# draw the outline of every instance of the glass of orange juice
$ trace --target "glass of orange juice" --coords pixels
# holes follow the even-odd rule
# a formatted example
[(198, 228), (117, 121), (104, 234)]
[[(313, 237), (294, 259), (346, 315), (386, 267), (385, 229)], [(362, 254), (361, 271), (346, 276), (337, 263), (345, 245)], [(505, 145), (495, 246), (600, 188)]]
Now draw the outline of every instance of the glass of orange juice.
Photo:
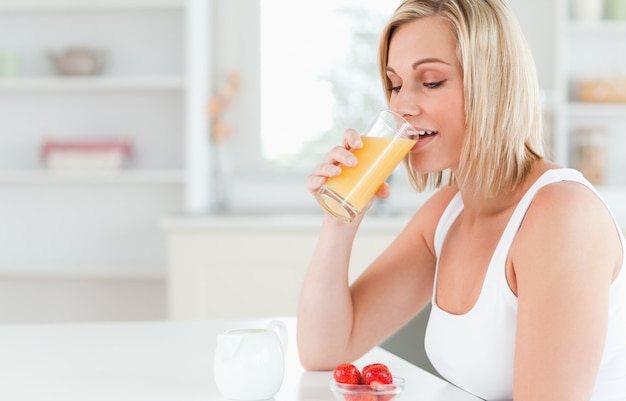
[(382, 110), (362, 136), (363, 148), (352, 150), (358, 161), (357, 165), (353, 167), (342, 166), (342, 173), (338, 176), (330, 177), (317, 193), (316, 198), (323, 208), (336, 218), (350, 222), (361, 212), (379, 188), (416, 143), (418, 139), (418, 134), (412, 126), (400, 115), (388, 110)]

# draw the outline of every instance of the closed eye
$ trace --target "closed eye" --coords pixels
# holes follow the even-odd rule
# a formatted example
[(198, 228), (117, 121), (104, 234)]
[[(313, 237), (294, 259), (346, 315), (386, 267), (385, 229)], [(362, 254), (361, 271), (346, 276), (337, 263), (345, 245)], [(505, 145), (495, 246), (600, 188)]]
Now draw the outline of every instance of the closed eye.
[(439, 87), (444, 84), (445, 80), (441, 80), (443, 81), (431, 82), (425, 82), (423, 85), (424, 87), (432, 89)]

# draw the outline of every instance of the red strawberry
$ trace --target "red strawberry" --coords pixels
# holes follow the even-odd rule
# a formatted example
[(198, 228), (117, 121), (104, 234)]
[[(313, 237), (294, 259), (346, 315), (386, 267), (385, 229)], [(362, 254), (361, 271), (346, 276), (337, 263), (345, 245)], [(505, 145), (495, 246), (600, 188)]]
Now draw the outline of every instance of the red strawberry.
[(390, 370), (389, 369), (385, 364), (381, 363), (373, 363), (368, 365), (367, 365), (362, 369), (362, 373), (365, 374), (369, 369), (374, 368), (381, 368), (386, 370)]
[(365, 366), (362, 371), (362, 378), (364, 383), (376, 388), (376, 386), (391, 384), (393, 381), (393, 377), (389, 370), (387, 366), (381, 363), (376, 363)]
[(347, 363), (338, 365), (334, 370), (332, 375), (337, 383), (350, 384), (362, 384), (362, 378), (359, 369), (355, 365)]

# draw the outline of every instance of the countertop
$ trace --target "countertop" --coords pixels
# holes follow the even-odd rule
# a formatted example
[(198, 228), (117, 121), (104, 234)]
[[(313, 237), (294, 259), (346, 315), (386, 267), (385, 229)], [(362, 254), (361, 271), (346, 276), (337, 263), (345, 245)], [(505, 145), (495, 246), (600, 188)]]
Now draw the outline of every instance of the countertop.
[[(244, 319), (240, 320), (217, 320), (193, 322), (145, 322), (26, 325), (4, 325), (0, 327), (0, 378), (0, 400), (35, 401), (45, 400), (80, 401), (210, 401), (227, 400), (217, 391), (213, 376), (213, 358), (218, 334), (232, 328), (263, 328), (271, 319)], [(380, 348), (375, 348), (354, 363), (358, 366), (378, 361), (387, 364), (395, 375), (406, 378), (406, 389), (402, 398), (408, 400), (451, 401), (474, 401), (478, 399), (412, 364)], [(328, 386), (333, 372), (306, 372), (299, 363), (295, 342), (295, 318), (278, 318), (288, 324), (288, 334), (284, 383), (273, 401), (330, 401), (334, 398)]]

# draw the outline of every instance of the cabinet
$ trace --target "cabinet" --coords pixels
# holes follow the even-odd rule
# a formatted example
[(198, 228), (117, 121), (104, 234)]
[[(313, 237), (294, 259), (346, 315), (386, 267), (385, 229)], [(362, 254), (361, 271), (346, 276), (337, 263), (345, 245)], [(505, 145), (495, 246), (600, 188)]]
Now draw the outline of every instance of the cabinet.
[(626, 19), (612, 19), (605, 16), (594, 19), (574, 17), (572, 13), (572, 0), (557, 0), (555, 32), (556, 44), (556, 56), (554, 80), (555, 96), (555, 128), (553, 142), (553, 157), (557, 162), (580, 169), (592, 180), (613, 209), (622, 227), (626, 227), (626, 158), (623, 153), (626, 148), (626, 31)]
[[(317, 241), (321, 222), (321, 215), (273, 215), (214, 216), (199, 218), (169, 217), (163, 220), (163, 227), (168, 237), (167, 317), (176, 320), (212, 319), (242, 317), (292, 316), (296, 314), (301, 286)], [(351, 258), (349, 280), (352, 281), (392, 242), (411, 216), (403, 218), (381, 218), (371, 217), (364, 220), (355, 241)]]
[[(158, 221), (164, 215), (191, 210), (197, 200), (196, 188), (203, 189), (209, 183), (196, 184), (209, 176), (203, 170), (209, 152), (206, 107), (209, 93), (210, 21), (210, 2), (202, 0), (0, 0), (0, 189), (0, 273), (29, 274), (36, 272), (46, 274), (165, 275), (165, 240)], [(45, 138), (87, 141), (104, 138), (129, 139), (134, 151), (127, 165), (120, 170), (98, 171), (75, 169), (68, 171), (52, 171), (43, 167), (40, 153)], [(106, 55), (102, 74), (81, 76), (58, 76), (46, 54), (76, 46), (94, 48)]]

